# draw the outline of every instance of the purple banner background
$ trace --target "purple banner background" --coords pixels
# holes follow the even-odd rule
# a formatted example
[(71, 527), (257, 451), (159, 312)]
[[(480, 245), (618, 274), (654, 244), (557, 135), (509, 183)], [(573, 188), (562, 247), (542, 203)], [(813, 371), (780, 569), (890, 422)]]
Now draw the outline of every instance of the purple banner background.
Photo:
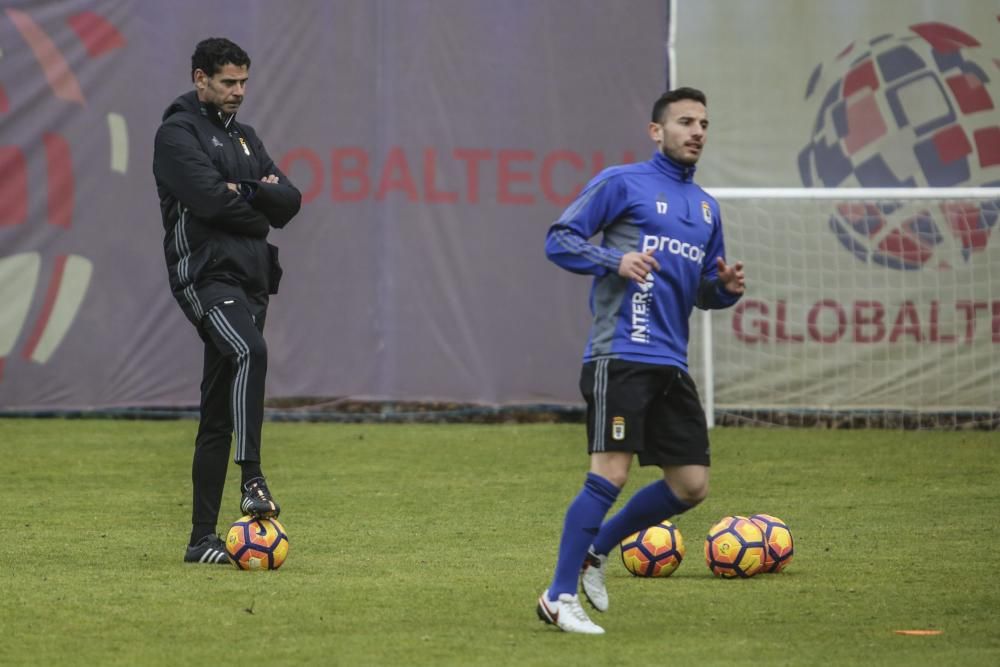
[(169, 294), (162, 254), (162, 231), (151, 170), (152, 139), (165, 105), (189, 88), (190, 55), (198, 39), (225, 35), (247, 49), (253, 61), (250, 86), (240, 120), (253, 126), (305, 196), (303, 210), (287, 229), (271, 234), (280, 249), (286, 277), (268, 315), (269, 395), (465, 401), (491, 404), (579, 402), (575, 379), (588, 325), (586, 279), (565, 273), (544, 260), (543, 233), (578, 188), (603, 165), (646, 158), (651, 149), (644, 131), (649, 106), (666, 84), (667, 2), (581, 3), (575, 0), (476, 2), (465, 0), (347, 0), (336, 2), (6, 2), (0, 18), (0, 410), (67, 409), (196, 404), (202, 345)]

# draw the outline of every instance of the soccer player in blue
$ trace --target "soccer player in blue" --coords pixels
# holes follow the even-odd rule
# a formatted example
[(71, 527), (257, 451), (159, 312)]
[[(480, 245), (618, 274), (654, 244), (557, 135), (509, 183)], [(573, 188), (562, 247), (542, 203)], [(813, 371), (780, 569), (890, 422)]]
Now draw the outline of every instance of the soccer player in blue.
[[(537, 602), (538, 618), (567, 632), (604, 634), (579, 603), (578, 581), (592, 606), (603, 613), (609, 605), (604, 575), (609, 552), (627, 535), (690, 509), (707, 496), (710, 458), (706, 419), (693, 381), (687, 371), (688, 321), (693, 308), (724, 308), (733, 305), (746, 290), (742, 262), (727, 264), (718, 203), (693, 182), (694, 168), (705, 146), (708, 125), (705, 94), (694, 88), (678, 88), (662, 95), (654, 104), (647, 132), (658, 149), (648, 162), (611, 167), (598, 174), (549, 229), (546, 241), (547, 258), (571, 272), (594, 275), (590, 299), (593, 320), (579, 384), (587, 405), (587, 428), (590, 469), (582, 488), (566, 512), (553, 581)], [(637, 491), (615, 516), (603, 521), (626, 482), (634, 454), (641, 465), (660, 466), (664, 477)], [(600, 246), (589, 240), (601, 233)]]

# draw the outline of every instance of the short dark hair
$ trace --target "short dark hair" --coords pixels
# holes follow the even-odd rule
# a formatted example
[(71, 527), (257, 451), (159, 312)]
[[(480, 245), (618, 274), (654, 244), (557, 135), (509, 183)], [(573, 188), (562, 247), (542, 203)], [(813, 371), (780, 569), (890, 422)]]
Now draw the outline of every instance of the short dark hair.
[(700, 90), (689, 87), (681, 87), (662, 94), (656, 101), (653, 106), (651, 120), (655, 123), (660, 123), (663, 115), (666, 109), (671, 103), (683, 100), (691, 100), (699, 102), (707, 107), (707, 100), (705, 94)]
[(240, 46), (225, 38), (208, 38), (198, 43), (191, 59), (191, 75), (193, 81), (195, 70), (200, 69), (210, 77), (217, 73), (227, 64), (250, 67), (251, 61), (247, 53)]

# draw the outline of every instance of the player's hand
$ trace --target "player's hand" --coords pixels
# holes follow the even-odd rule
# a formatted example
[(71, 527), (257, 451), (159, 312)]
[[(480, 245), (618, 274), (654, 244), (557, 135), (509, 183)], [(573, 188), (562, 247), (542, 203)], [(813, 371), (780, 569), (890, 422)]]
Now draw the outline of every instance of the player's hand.
[(618, 268), (618, 274), (627, 279), (632, 280), (641, 285), (645, 283), (650, 273), (660, 269), (660, 264), (653, 255), (653, 248), (644, 252), (638, 252), (636, 251), (628, 252), (623, 255)]
[(717, 257), (718, 276), (720, 281), (725, 289), (732, 294), (741, 295), (745, 292), (745, 277), (743, 269), (743, 262), (737, 261), (732, 265), (727, 265), (721, 257)]
[(227, 188), (233, 191), (239, 193), (237, 184), (227, 182), (226, 184)]
[(278, 183), (279, 179), (276, 175), (271, 174), (261, 178), (261, 181), (265, 183)]

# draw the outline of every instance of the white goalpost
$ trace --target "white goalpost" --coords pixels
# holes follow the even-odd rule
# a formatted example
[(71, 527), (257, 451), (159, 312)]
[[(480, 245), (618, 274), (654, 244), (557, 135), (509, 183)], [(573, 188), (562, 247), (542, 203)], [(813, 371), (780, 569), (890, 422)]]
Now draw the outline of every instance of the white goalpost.
[(699, 379), (709, 424), (772, 424), (907, 428), (1000, 428), (1000, 188), (942, 188), (744, 189), (708, 189), (720, 202), (729, 261), (744, 261), (749, 289), (737, 306), (693, 318), (690, 357), (694, 376)]

